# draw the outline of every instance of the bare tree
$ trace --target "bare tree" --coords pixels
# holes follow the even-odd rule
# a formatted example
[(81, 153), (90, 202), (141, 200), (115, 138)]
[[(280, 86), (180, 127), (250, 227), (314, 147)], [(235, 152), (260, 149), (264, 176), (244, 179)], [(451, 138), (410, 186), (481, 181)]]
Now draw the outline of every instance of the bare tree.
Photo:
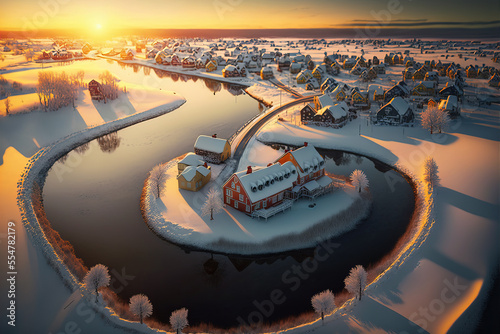
[(182, 308), (173, 312), (172, 313), (170, 317), (170, 324), (177, 334), (179, 334), (181, 330), (187, 326), (188, 326), (188, 322), (187, 318), (188, 314), (188, 310), (186, 308)]
[(143, 319), (152, 315), (153, 307), (147, 296), (143, 294), (138, 294), (131, 297), (129, 305), (131, 312), (138, 316), (139, 316), (141, 325), (143, 323)]
[(322, 321), (324, 324), (324, 315), (332, 312), (335, 308), (334, 298), (334, 294), (329, 290), (324, 291), (319, 293), (313, 296), (311, 300), (312, 305), (316, 313), (320, 313)]
[(6, 98), (4, 101), (6, 113), (6, 115), (8, 115), (10, 111), (11, 105), (12, 107), (12, 102), (10, 100), (10, 92), (7, 91), (6, 94), (7, 97)]
[(162, 164), (159, 164), (154, 167), (150, 173), (150, 183), (152, 191), (156, 198), (159, 198), (162, 194), (165, 189), (166, 184), (165, 183), (168, 178), (167, 170), (166, 166)]
[(445, 129), (448, 124), (449, 120), (447, 114), (436, 107), (428, 107), (421, 115), (421, 121), (422, 127), (430, 131), (431, 135), (432, 134), (437, 131), (440, 133), (445, 130)]
[(219, 212), (223, 209), (223, 203), (222, 198), (220, 192), (212, 188), (213, 189), (210, 189), (207, 195), (207, 199), (205, 203), (203, 205), (201, 209), (202, 211), (202, 216), (206, 216), (206, 215), (210, 214), (210, 220), (213, 220), (213, 213), (217, 214)]
[(345, 287), (349, 292), (353, 294), (360, 300), (366, 287), (367, 279), (367, 274), (365, 270), (362, 265), (358, 265), (351, 269), (349, 275), (345, 278), (344, 283), (345, 283)]
[(433, 158), (434, 157), (428, 156), (425, 160), (423, 166), (423, 178), (424, 182), (428, 185), (429, 189), (433, 189), (434, 187), (439, 186), (440, 179), (438, 173), (438, 168), (437, 164)]
[(91, 290), (95, 291), (96, 297), (96, 304), (98, 300), (98, 289), (102, 287), (108, 286), (110, 283), (110, 276), (108, 272), (108, 268), (102, 264), (98, 264), (93, 267), (87, 273), (84, 278), (84, 282), (87, 288)]
[(361, 191), (369, 186), (369, 182), (364, 172), (360, 170), (355, 170), (351, 173), (350, 177), (352, 184), (355, 188), (357, 190), (361, 193)]

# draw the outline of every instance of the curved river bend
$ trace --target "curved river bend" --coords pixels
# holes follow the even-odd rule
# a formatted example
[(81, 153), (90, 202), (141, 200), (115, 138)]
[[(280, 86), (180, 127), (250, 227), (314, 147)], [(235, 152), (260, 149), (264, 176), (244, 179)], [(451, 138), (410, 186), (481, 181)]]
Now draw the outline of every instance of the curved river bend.
[[(221, 137), (228, 137), (250, 118), (263, 110), (259, 103), (246, 95), (237, 95), (241, 88), (200, 79), (196, 80), (143, 69), (99, 61), (99, 65), (118, 76), (139, 84), (144, 80), (143, 71), (157, 79), (162, 89), (175, 91), (186, 98), (187, 102), (175, 111), (92, 141), (70, 152), (53, 166), (47, 177), (44, 189), (44, 204), (47, 216), (53, 227), (65, 239), (72, 243), (78, 257), (82, 258), (88, 267), (102, 262), (113, 272), (126, 273), (125, 284), (116, 284), (119, 296), (126, 300), (134, 294), (143, 293), (149, 296), (154, 308), (154, 317), (166, 323), (173, 310), (183, 307), (189, 308), (189, 320), (192, 325), (202, 322), (225, 328), (239, 325), (257, 311), (255, 304), (270, 298), (271, 292), (276, 289), (282, 290), (284, 300), (265, 321), (273, 322), (310, 310), (310, 298), (314, 294), (327, 288), (339, 293), (343, 287), (343, 280), (352, 266), (359, 264), (369, 267), (389, 253), (408, 226), (414, 207), (413, 190), (401, 175), (386, 166), (356, 155), (333, 151), (320, 152), (327, 156), (326, 168), (333, 173), (347, 175), (355, 169), (362, 169), (368, 176), (373, 197), (373, 211), (369, 218), (359, 224), (358, 228), (330, 241), (334, 252), (309, 273), (296, 269), (314, 254), (314, 250), (293, 251), (278, 256), (248, 257), (216, 255), (200, 252), (188, 252), (159, 238), (148, 229), (141, 216), (139, 202), (144, 179), (153, 165), (169, 160), (193, 149), (194, 142), (199, 134), (217, 134)], [(390, 174), (393, 186), (392, 190), (385, 178)]]

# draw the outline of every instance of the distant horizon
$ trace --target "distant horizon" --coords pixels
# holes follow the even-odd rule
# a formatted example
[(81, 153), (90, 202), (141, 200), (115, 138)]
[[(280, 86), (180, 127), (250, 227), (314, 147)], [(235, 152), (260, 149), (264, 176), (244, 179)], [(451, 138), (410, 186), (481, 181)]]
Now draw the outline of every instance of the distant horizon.
[[(316, 38), (337, 39), (385, 39), (389, 38), (400, 39), (411, 39), (415, 38), (422, 39), (475, 40), (500, 40), (500, 26), (485, 28), (417, 28), (387, 28), (379, 27), (375, 29), (371, 28), (302, 28), (280, 29), (118, 29), (110, 30), (107, 39), (128, 36), (135, 36), (155, 38), (207, 38), (211, 39), (224, 38), (303, 38), (312, 39)], [(93, 36), (88, 36), (76, 30), (47, 29), (33, 30), (0, 30), (0, 38), (62, 38), (93, 39)]]

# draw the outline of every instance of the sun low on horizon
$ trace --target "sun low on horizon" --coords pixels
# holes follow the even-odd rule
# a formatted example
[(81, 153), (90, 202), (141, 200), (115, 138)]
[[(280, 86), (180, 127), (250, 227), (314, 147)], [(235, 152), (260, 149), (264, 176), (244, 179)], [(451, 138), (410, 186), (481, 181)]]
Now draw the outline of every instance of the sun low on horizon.
[[(14, 31), (25, 30), (61, 30), (76, 31), (82, 34), (109, 33), (113, 30), (130, 29), (290, 29), (325, 28), (353, 28), (368, 25), (384, 28), (388, 27), (405, 28), (413, 27), (456, 26), (484, 26), (499, 25), (497, 14), (500, 12), (500, 2), (492, 0), (477, 0), (471, 8), (469, 1), (443, 1), (437, 2), (429, 0), (414, 2), (406, 0), (394, 1), (389, 4), (385, 1), (354, 0), (349, 2), (339, 1), (311, 0), (306, 4), (296, 0), (270, 2), (262, 0), (249, 1), (219, 0), (212, 1), (194, 0), (190, 2), (146, 0), (139, 4), (128, 0), (123, 1), (113, 0), (92, 4), (77, 2), (54, 1), (45, 3), (34, 0), (22, 0), (17, 2), (9, 1), (0, 4), (0, 30)], [(427, 11), (426, 7), (434, 7), (434, 11)]]

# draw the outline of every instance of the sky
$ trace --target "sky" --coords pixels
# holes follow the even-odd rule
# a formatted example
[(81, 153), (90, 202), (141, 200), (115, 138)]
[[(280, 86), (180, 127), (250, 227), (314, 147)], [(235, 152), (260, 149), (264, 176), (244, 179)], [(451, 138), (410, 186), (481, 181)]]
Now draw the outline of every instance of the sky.
[(56, 29), (75, 30), (92, 34), (105, 33), (114, 29), (262, 29), (315, 28), (366, 28), (370, 27), (387, 28), (470, 27), (479, 28), (500, 26), (500, 0), (476, 0), (472, 1), (452, 0), (303, 0), (145, 0), (138, 1), (124, 0), (16, 0), (1, 0), (0, 5), (0, 30), (33, 30)]

